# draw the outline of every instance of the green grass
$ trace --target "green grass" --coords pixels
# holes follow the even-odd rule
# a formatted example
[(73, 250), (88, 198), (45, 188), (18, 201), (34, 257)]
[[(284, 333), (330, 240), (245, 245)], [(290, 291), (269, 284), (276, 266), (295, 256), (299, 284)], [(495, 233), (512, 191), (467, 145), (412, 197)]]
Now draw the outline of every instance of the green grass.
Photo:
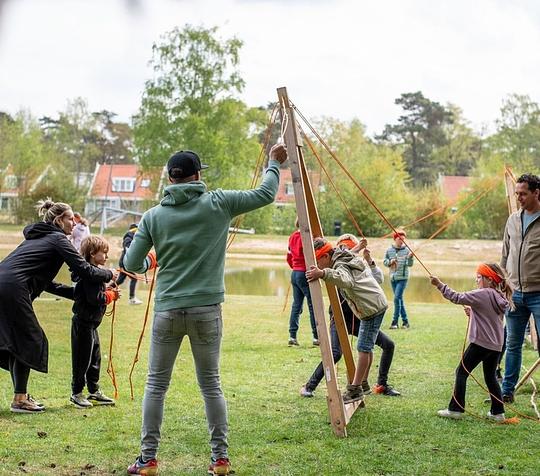
[[(540, 434), (538, 423), (524, 420), (518, 425), (498, 425), (468, 417), (460, 422), (443, 420), (435, 416), (436, 410), (446, 406), (450, 397), (454, 370), (458, 363), (466, 322), (458, 305), (409, 305), (412, 329), (391, 331), (397, 347), (389, 381), (404, 394), (398, 398), (368, 396), (366, 409), (355, 413), (348, 427), (348, 439), (339, 439), (333, 435), (328, 419), (324, 383), (317, 391), (314, 399), (300, 399), (298, 391), (320, 359), (319, 350), (308, 345), (310, 339), (306, 315), (301, 319), (300, 348), (286, 347), (288, 316), (281, 313), (282, 300), (273, 297), (229, 296), (224, 307), (225, 331), (222, 358), (222, 378), (229, 409), (230, 427), (230, 453), (237, 475), (345, 475), (538, 475), (538, 453)], [(0, 474), (75, 475), (121, 474), (139, 452), (140, 413), (146, 368), (149, 328), (145, 338), (140, 361), (135, 372), (135, 400), (129, 398), (128, 374), (142, 323), (144, 309), (121, 303), (117, 315), (114, 358), (121, 393), (116, 407), (78, 410), (69, 405), (70, 383), (70, 304), (65, 301), (37, 301), (36, 310), (50, 342), (50, 374), (31, 373), (30, 391), (48, 406), (43, 415), (14, 415), (8, 411), (11, 395), (11, 384), (8, 372), (0, 372)], [(209, 454), (203, 406), (195, 379), (189, 345), (186, 341), (177, 360), (167, 400), (159, 457), (162, 475), (204, 475)], [(484, 415), (489, 408), (483, 404), (484, 392), (471, 381), (468, 387), (467, 401), (470, 411)], [(105, 391), (111, 395), (112, 387), (106, 373), (110, 321), (106, 318), (101, 328), (103, 362), (102, 383)], [(529, 414), (529, 386), (517, 396), (517, 409)], [(524, 365), (530, 365), (535, 359), (535, 353), (526, 349)], [(345, 369), (340, 364), (338, 375), (343, 384)], [(383, 325), (388, 326), (388, 314)]]

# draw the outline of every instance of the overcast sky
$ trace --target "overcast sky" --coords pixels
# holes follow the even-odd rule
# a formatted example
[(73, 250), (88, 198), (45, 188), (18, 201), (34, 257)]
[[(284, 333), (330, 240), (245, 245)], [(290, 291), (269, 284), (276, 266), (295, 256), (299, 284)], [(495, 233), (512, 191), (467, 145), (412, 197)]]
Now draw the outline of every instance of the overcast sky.
[(307, 117), (329, 116), (345, 120), (358, 117), (372, 134), (381, 131), (385, 123), (396, 121), (399, 111), (393, 100), (402, 93), (420, 90), (429, 98), (444, 103), (451, 102), (461, 107), (475, 129), (492, 128), (503, 98), (510, 93), (529, 94), (534, 101), (540, 101), (540, 2), (533, 0), (455, 0), (451, 1), (397, 0), (361, 1), (357, 0), (36, 0), (0, 0), (0, 109), (12, 113), (25, 107), (35, 115), (54, 115), (65, 108), (67, 100), (80, 96), (87, 99), (91, 110), (111, 109), (126, 121), (138, 109), (145, 80), (151, 75), (148, 66), (152, 44), (167, 30), (187, 24), (220, 27), (220, 34), (226, 38), (234, 35), (244, 41), (240, 67), (246, 86), (241, 98), (251, 106), (263, 105), (276, 99), (276, 87), (287, 86), (291, 98)]

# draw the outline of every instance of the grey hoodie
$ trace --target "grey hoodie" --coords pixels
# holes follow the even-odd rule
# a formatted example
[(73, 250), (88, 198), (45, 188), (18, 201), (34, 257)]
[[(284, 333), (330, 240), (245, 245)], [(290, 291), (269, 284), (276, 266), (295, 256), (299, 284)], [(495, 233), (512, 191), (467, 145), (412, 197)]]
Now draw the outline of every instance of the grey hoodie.
[(509, 304), (506, 298), (500, 293), (492, 288), (483, 288), (461, 293), (457, 292), (450, 288), (446, 284), (442, 284), (437, 287), (446, 299), (456, 304), (466, 305), (471, 307), (469, 334), (469, 342), (474, 343), (490, 350), (501, 351), (503, 346), (504, 332), (504, 314)]
[(361, 320), (368, 320), (385, 311), (388, 307), (388, 303), (384, 293), (378, 281), (382, 282), (382, 271), (375, 265), (371, 267), (366, 263), (364, 259), (343, 248), (336, 248), (332, 256), (332, 268), (324, 268), (322, 279), (333, 284), (339, 288), (341, 293), (346, 300), (353, 313)]

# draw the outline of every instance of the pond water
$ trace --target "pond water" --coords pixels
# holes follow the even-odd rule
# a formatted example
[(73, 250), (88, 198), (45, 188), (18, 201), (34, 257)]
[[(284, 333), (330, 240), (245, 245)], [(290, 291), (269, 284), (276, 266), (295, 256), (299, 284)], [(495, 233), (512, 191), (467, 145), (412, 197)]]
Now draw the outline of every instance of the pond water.
[[(286, 297), (290, 283), (290, 270), (282, 264), (244, 260), (236, 260), (226, 263), (225, 282), (227, 295), (256, 295)], [(414, 273), (410, 278), (405, 293), (406, 302), (440, 303), (445, 302), (441, 295), (431, 284), (421, 268), (414, 268)], [(443, 266), (435, 270), (437, 276), (455, 290), (462, 291), (475, 289), (474, 268), (469, 265)], [(385, 280), (383, 288), (389, 300), (393, 298), (387, 271), (385, 268)], [(56, 280), (68, 284), (70, 280), (67, 268), (63, 267)], [(140, 281), (137, 286), (142, 289), (148, 289), (148, 285)], [(124, 284), (125, 293), (128, 287)]]

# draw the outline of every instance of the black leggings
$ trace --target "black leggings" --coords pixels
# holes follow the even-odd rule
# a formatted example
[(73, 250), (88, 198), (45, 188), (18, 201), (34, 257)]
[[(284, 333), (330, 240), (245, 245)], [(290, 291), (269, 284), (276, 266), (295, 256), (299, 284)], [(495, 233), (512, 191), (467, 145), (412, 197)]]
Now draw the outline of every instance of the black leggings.
[(11, 354), (9, 357), (9, 369), (11, 377), (13, 384), (15, 394), (27, 394), (27, 385), (30, 371), (30, 367), (29, 367), (18, 360), (13, 356)]
[(496, 369), (500, 352), (488, 349), (471, 342), (466, 350), (460, 363), (456, 370), (456, 377), (454, 389), (454, 393), (448, 407), (449, 411), (464, 412), (465, 404), (466, 385), (469, 374), (482, 362), (483, 366), (484, 379), (491, 396), (491, 413), (494, 415), (504, 413), (504, 406), (502, 402), (502, 398), (501, 389), (496, 378)]
[[(130, 277), (129, 292), (129, 299), (131, 299), (135, 297), (135, 292), (137, 283), (137, 279)], [(120, 272), (117, 281), (116, 280), (117, 285), (121, 285), (125, 280), (128, 276), (128, 275), (122, 272)]]

